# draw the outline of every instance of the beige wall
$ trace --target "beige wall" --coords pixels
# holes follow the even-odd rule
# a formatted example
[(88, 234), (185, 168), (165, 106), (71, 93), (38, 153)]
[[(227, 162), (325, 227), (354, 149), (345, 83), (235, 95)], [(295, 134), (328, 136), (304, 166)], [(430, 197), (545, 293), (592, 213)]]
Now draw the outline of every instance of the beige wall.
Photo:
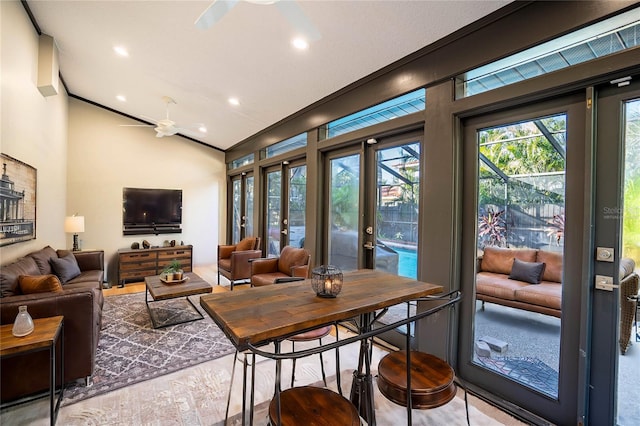
[[(132, 242), (146, 239), (153, 245), (161, 245), (164, 240), (175, 239), (194, 246), (194, 265), (214, 264), (218, 241), (224, 241), (226, 214), (225, 203), (226, 195), (224, 154), (177, 136), (158, 139), (151, 128), (119, 127), (119, 124), (135, 124), (130, 120), (62, 93), (45, 99), (37, 89), (38, 36), (19, 1), (0, 1), (1, 79), (0, 108), (0, 147), (2, 152), (37, 168), (37, 239), (0, 248), (0, 262), (4, 264), (34, 250), (50, 245), (55, 248), (71, 248), (72, 236), (64, 234), (63, 225), (65, 216), (75, 213), (85, 216), (85, 232), (80, 235), (81, 247), (103, 249), (108, 266), (107, 278), (113, 283), (116, 278), (114, 259), (118, 248), (129, 248)], [(123, 186), (183, 189), (183, 234), (122, 236), (122, 191)]]
[(38, 35), (19, 1), (0, 1), (0, 82), (0, 150), (4, 153), (37, 168), (36, 239), (7, 246), (0, 248), (0, 261), (4, 263), (47, 245), (54, 247), (65, 247), (63, 224), (66, 213), (67, 137), (68, 98), (61, 84), (59, 95), (44, 98), (37, 89)]
[[(223, 153), (177, 136), (157, 138), (152, 128), (142, 127), (121, 127), (120, 124), (139, 124), (127, 118), (71, 97), (69, 101), (69, 153), (67, 214), (77, 213), (85, 217), (85, 233), (80, 235), (81, 248), (97, 248), (105, 250), (105, 258), (109, 264), (108, 279), (113, 283), (117, 280), (115, 258), (118, 249), (130, 247), (132, 242), (146, 239), (153, 245), (162, 245), (163, 241), (172, 239), (193, 245), (194, 265), (203, 265), (215, 263), (217, 244), (224, 239), (226, 179)], [(181, 189), (183, 193), (183, 221), (181, 234), (172, 234), (129, 236), (122, 236), (122, 187), (159, 188)], [(69, 237), (66, 245), (72, 245)]]

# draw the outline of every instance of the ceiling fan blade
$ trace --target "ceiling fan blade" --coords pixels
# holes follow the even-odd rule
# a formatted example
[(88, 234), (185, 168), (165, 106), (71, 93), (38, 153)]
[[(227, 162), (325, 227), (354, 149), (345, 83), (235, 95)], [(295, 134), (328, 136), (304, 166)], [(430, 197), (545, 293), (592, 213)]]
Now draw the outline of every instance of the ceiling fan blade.
[(214, 0), (212, 4), (199, 16), (195, 22), (196, 27), (201, 30), (206, 30), (213, 26), (217, 22), (234, 7), (238, 0), (231, 0), (227, 1), (219, 0)]
[(321, 34), (315, 27), (309, 18), (305, 14), (296, 1), (277, 1), (275, 4), (283, 15), (284, 15), (294, 28), (307, 38), (310, 41), (316, 41), (321, 38)]

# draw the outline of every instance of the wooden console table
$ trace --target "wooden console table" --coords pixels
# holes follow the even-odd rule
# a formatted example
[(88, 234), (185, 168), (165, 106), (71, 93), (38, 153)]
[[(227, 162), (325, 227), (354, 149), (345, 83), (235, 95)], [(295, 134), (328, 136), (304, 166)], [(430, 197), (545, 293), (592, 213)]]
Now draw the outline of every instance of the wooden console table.
[(165, 247), (145, 249), (126, 249), (118, 250), (118, 283), (121, 287), (126, 282), (143, 282), (145, 277), (159, 275), (170, 262), (175, 259), (179, 261), (184, 272), (192, 272), (192, 252), (193, 248), (190, 244), (185, 246)]

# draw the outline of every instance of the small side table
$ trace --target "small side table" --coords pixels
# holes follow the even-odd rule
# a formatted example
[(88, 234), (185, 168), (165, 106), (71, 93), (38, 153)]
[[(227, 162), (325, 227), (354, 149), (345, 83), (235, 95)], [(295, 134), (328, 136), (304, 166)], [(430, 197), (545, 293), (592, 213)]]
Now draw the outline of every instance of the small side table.
[[(64, 391), (64, 337), (63, 316), (56, 316), (47, 318), (34, 319), (34, 331), (29, 335), (22, 337), (15, 337), (12, 333), (13, 324), (8, 324), (0, 326), (0, 358), (4, 358), (23, 355), (27, 353), (35, 352), (45, 350), (49, 350), (50, 358), (50, 385), (49, 389), (50, 411), (50, 425), (55, 425), (57, 417)], [(55, 402), (56, 384), (56, 346), (60, 341), (61, 351), (60, 362), (61, 382), (57, 403)], [(8, 407), (13, 404), (7, 404)]]

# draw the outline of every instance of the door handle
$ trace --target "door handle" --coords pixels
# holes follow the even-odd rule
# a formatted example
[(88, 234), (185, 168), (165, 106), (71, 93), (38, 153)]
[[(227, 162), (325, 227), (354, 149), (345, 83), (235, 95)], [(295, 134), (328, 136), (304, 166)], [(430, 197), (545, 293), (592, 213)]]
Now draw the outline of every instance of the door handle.
[(288, 231), (287, 229), (283, 229), (281, 232), (281, 234), (286, 235), (288, 235)]
[(374, 244), (371, 242), (367, 242), (362, 246), (366, 249), (371, 250), (375, 248), (375, 244)]

